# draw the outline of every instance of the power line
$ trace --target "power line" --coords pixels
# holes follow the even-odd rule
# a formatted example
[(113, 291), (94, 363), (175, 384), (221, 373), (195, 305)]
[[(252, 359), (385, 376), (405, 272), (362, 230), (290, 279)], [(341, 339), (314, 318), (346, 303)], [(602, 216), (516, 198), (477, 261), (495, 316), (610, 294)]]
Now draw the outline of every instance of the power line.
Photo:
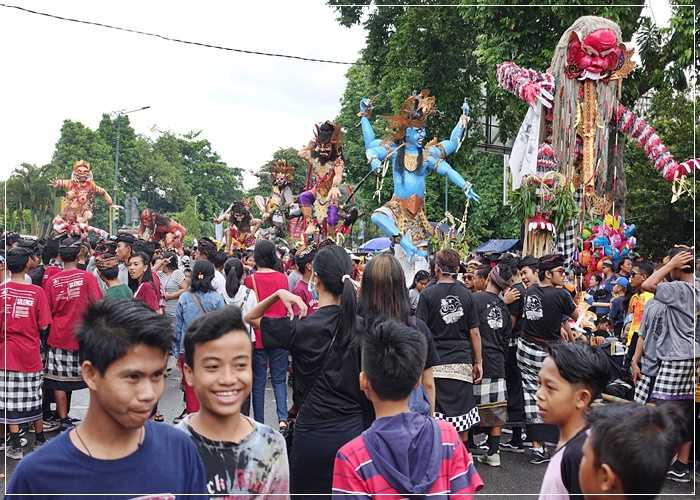
[(183, 44), (247, 54), (292, 59), (313, 62), (343, 65), (364, 64), (360, 62), (357, 63), (291, 55), (234, 48), (194, 41), (189, 41), (155, 33), (147, 32), (131, 28), (127, 28), (91, 21), (82, 20), (29, 9), (15, 5), (0, 3), (0, 7), (15, 9), (27, 13), (64, 21), (94, 26), (147, 36), (157, 38), (164, 40)]

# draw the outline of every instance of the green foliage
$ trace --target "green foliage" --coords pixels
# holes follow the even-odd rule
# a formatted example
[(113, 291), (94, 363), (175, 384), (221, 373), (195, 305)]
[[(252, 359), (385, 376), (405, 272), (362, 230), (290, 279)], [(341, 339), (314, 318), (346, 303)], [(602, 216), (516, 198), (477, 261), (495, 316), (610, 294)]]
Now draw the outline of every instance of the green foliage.
[(258, 178), (258, 182), (257, 186), (248, 191), (247, 196), (251, 198), (258, 195), (268, 198), (271, 194), (273, 180), (271, 170), (277, 160), (285, 160), (289, 164), (295, 166), (294, 175), (294, 179), (291, 186), (292, 193), (297, 196), (304, 191), (308, 170), (308, 163), (298, 155), (298, 150), (294, 148), (281, 148), (274, 152), (271, 159), (259, 168), (256, 174)]
[[(200, 138), (198, 133), (191, 133), (181, 136), (167, 132), (162, 134), (154, 141), (136, 134), (129, 124), (128, 116), (111, 117), (105, 114), (95, 132), (79, 122), (65, 120), (50, 164), (40, 168), (25, 164), (13, 174), (7, 183), (9, 211), (16, 210), (16, 214), (7, 216), (7, 227), (19, 227), (26, 232), (42, 235), (59, 208), (55, 200), (65, 194), (47, 186), (52, 179), (69, 179), (74, 161), (86, 159), (91, 165), (95, 182), (109, 192), (117, 204), (123, 205), (127, 194), (136, 195), (141, 209), (147, 207), (163, 213), (171, 214), (191, 232), (193, 227), (195, 235), (205, 236), (214, 234), (213, 225), (209, 222), (229, 201), (242, 198), (241, 170), (224, 164), (207, 139)], [(102, 200), (97, 199), (91, 225), (107, 229), (107, 208)], [(117, 137), (119, 141), (119, 169), (115, 188), (115, 166)], [(190, 218), (187, 223), (177, 217), (181, 213)], [(30, 220), (24, 214), (25, 208), (31, 212)], [(193, 213), (196, 204), (197, 214)]]

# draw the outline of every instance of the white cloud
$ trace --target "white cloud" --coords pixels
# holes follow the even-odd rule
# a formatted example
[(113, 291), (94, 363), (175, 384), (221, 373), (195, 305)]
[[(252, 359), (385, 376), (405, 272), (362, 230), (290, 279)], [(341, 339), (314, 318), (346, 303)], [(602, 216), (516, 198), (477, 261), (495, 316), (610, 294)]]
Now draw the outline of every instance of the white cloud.
[[(3, 49), (4, 75), (0, 90), (4, 102), (0, 133), (6, 140), (0, 150), (0, 178), (5, 178), (22, 162), (41, 164), (49, 162), (64, 119), (77, 120), (95, 129), (103, 112), (149, 105), (150, 109), (129, 115), (136, 132), (151, 136), (151, 127), (182, 133), (199, 129), (228, 164), (248, 170), (260, 167), (278, 147), (300, 147), (311, 138), (313, 123), (335, 117), (345, 85), (345, 66), (242, 54), (179, 44), (143, 36), (51, 19), (4, 8), (0, 10), (0, 43)], [(335, 12), (323, 2), (227, 2), (215, 1), (181, 2), (157, 0), (146, 2), (130, 0), (115, 2), (27, 0), (21, 6), (60, 15), (121, 26), (230, 47), (354, 62), (365, 42), (361, 27), (343, 28), (335, 20)], [(246, 186), (254, 185), (256, 179), (247, 173)]]

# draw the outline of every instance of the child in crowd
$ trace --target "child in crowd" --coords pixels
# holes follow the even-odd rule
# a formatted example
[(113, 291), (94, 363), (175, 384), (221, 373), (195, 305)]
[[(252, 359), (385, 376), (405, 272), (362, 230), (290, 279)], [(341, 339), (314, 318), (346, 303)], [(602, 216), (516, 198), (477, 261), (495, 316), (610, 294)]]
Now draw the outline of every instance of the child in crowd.
[(58, 494), (74, 497), (78, 494), (107, 495), (112, 498), (122, 495), (145, 498), (173, 498), (177, 495), (200, 494), (205, 498), (204, 467), (195, 447), (181, 432), (169, 426), (147, 421), (165, 388), (164, 375), (172, 338), (172, 327), (168, 319), (155, 313), (140, 301), (106, 301), (98, 302), (90, 306), (77, 333), (82, 375), (90, 391), (89, 406), (83, 422), (75, 428), (58, 436), (21, 461), (12, 475), (7, 491), (14, 498), (29, 498), (33, 495), (48, 498)]
[(409, 411), (408, 402), (410, 393), (419, 382), (427, 354), (427, 343), (424, 335), (417, 335), (406, 325), (394, 320), (385, 320), (371, 325), (362, 345), (362, 371), (360, 375), (360, 387), (374, 406), (376, 419), (372, 426), (360, 436), (347, 443), (338, 451), (333, 472), (333, 497), (363, 499), (379, 495), (391, 498), (414, 494), (423, 495), (448, 494), (470, 499), (483, 485), (468, 452), (463, 446), (459, 436), (452, 425), (442, 420), (437, 420)]
[(632, 404), (606, 405), (593, 412), (589, 419), (591, 426), (583, 447), (583, 454), (579, 471), (579, 481), (582, 493), (587, 500), (637, 498), (641, 495), (648, 499), (654, 498), (661, 490), (668, 467), (680, 438), (678, 433), (677, 416), (671, 414), (668, 407), (643, 406)]
[(128, 300), (133, 298), (133, 293), (127, 284), (122, 283), (119, 279), (119, 261), (115, 254), (104, 254), (96, 257), (95, 262), (96, 268), (99, 276), (105, 284), (107, 288), (104, 293), (105, 299), (118, 299)]
[(313, 273), (312, 263), (316, 253), (314, 245), (311, 245), (297, 252), (295, 256), (295, 263), (302, 276), (296, 283), (294, 287), (290, 289), (293, 293), (301, 298), (307, 306), (307, 315), (313, 314), (318, 306), (318, 294), (316, 290), (309, 287)]
[(623, 328), (625, 320), (626, 314), (625, 302), (626, 294), (629, 284), (628, 278), (622, 277), (617, 277), (613, 283), (613, 298), (610, 304), (610, 312), (609, 317), (611, 321), (614, 333), (616, 337), (621, 338)]
[(207, 492), (212, 495), (278, 495), (277, 498), (286, 498), (289, 491), (289, 472), (285, 440), (278, 432), (241, 414), (241, 408), (251, 392), (252, 382), (252, 343), (238, 307), (229, 306), (199, 318), (189, 327), (185, 340), (185, 361), (184, 370), (187, 383), (193, 387), (200, 403), (199, 411), (186, 417), (177, 426), (189, 435), (197, 447), (205, 466)]
[(0, 387), (3, 396), (0, 405), (0, 422), (9, 425), (10, 432), (4, 444), (5, 453), (7, 458), (18, 460), (23, 457), (23, 444), (19, 424), (33, 422), (36, 431), (35, 445), (39, 446), (45, 443), (42, 415), (42, 369), (41, 346), (45, 344), (49, 326), (52, 320), (47, 298), (42, 287), (25, 283), (25, 276), (31, 256), (30, 250), (17, 246), (7, 251), (7, 267), (11, 274), (10, 280), (2, 285), (0, 292), (4, 313), (0, 317)]
[(592, 401), (600, 395), (608, 380), (608, 362), (603, 352), (584, 344), (574, 343), (564, 343), (551, 346), (549, 355), (545, 360), (539, 373), (539, 388), (537, 392), (537, 402), (538, 412), (545, 423), (556, 425), (559, 430), (559, 442), (545, 473), (540, 492), (540, 500), (553, 499), (568, 500), (569, 496), (581, 493), (579, 482), (579, 469), (587, 426), (586, 415)]

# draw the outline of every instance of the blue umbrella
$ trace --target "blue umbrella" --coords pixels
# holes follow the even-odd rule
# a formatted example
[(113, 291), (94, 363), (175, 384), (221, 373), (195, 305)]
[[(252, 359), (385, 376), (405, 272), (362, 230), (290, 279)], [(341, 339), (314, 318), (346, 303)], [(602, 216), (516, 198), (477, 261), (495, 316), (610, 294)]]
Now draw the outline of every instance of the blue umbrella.
[(391, 246), (391, 242), (390, 238), (386, 237), (377, 237), (379, 238), (374, 238), (366, 242), (358, 248), (361, 250), (369, 252), (373, 252), (382, 251), (387, 249)]

